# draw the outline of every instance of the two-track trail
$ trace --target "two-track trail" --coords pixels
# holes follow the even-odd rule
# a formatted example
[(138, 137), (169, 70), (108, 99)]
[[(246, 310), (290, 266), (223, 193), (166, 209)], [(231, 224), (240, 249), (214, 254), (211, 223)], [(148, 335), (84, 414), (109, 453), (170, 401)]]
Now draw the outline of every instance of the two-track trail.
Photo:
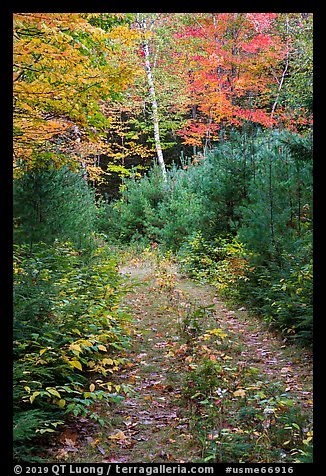
[(266, 378), (278, 383), (303, 411), (312, 412), (312, 360), (309, 352), (285, 344), (280, 337), (266, 329), (259, 320), (249, 316), (244, 309), (230, 310), (216, 295), (216, 288), (196, 283), (179, 274), (174, 265), (162, 272), (157, 272), (157, 264), (149, 260), (135, 259), (120, 267), (120, 271), (126, 278), (127, 291), (123, 303), (132, 317), (131, 344), (126, 354), (129, 364), (122, 371), (119, 377), (120, 382), (131, 385), (134, 390), (120, 403), (110, 408), (110, 425), (104, 429), (102, 436), (97, 439), (94, 435), (85, 439), (94, 451), (86, 456), (82, 447), (74, 455), (75, 460), (83, 461), (128, 463), (173, 462), (200, 462), (203, 456), (202, 447), (195, 435), (182, 395), (182, 389), (190, 364), (175, 356), (183, 342), (182, 331), (189, 307), (210, 307), (210, 311), (200, 324), (203, 330), (214, 327), (219, 327), (228, 334), (228, 339), (237, 350), (233, 357), (236, 365), (256, 368)]

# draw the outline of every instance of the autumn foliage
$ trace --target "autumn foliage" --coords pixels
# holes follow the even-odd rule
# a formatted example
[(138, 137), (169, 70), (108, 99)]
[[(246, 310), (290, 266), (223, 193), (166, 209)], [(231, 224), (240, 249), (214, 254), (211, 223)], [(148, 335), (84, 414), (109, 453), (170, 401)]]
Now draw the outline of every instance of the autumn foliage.
[[(148, 64), (151, 69), (157, 104), (162, 150), (169, 156), (177, 146), (187, 154), (210, 150), (230, 126), (239, 128), (246, 124), (257, 124), (265, 128), (283, 127), (300, 130), (308, 128), (312, 120), (307, 92), (311, 83), (311, 16), (305, 14), (249, 13), (143, 14), (148, 26), (145, 34), (138, 29), (136, 14), (18, 13), (14, 15), (14, 158), (15, 168), (22, 165), (27, 168), (50, 162), (58, 165), (68, 161), (88, 170), (90, 178), (100, 178), (99, 156), (106, 153), (113, 165), (127, 167), (129, 160), (147, 165), (146, 158), (155, 155), (151, 102), (146, 78), (143, 41), (148, 43)], [(292, 100), (298, 96), (297, 105)]]
[(273, 101), (276, 97), (287, 55), (294, 51), (290, 38), (285, 42), (278, 28), (277, 21), (281, 21), (276, 13), (224, 13), (222, 14), (196, 14), (185, 18), (183, 28), (175, 34), (180, 45), (180, 50), (177, 59), (178, 67), (183, 67), (185, 84), (188, 92), (187, 103), (191, 115), (183, 128), (179, 131), (186, 144), (206, 148), (219, 139), (219, 131), (231, 124), (238, 127), (247, 122), (259, 124), (265, 127), (276, 127), (284, 118), (282, 112), (273, 117)]
[(58, 14), (25, 13), (14, 15), (14, 151), (15, 165), (23, 163), (28, 169), (44, 159), (59, 164), (68, 157), (77, 163), (86, 162), (92, 154), (96, 154), (104, 148), (103, 138), (109, 125), (109, 117), (104, 115), (103, 101), (110, 103), (114, 98), (127, 88), (137, 71), (128, 60), (128, 50), (136, 34), (119, 26), (107, 31), (92, 25), (91, 20), (98, 15), (94, 14), (62, 13)]

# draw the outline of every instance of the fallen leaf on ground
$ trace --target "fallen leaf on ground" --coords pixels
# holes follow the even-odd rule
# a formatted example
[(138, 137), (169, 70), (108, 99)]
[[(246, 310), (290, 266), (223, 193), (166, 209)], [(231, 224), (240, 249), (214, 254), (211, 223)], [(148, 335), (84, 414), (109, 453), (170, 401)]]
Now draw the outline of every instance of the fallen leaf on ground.
[(103, 456), (105, 454), (105, 450), (103, 449), (104, 448), (98, 445), (97, 448)]
[(291, 367), (283, 367), (280, 371), (281, 373), (285, 373), (292, 372), (292, 371)]
[(244, 397), (246, 393), (247, 392), (243, 389), (240, 389), (235, 391), (234, 390), (233, 395), (237, 397), (237, 396)]
[(117, 432), (108, 436), (109, 439), (113, 440), (122, 441), (120, 440), (125, 440), (127, 438), (125, 434), (120, 430), (117, 431)]

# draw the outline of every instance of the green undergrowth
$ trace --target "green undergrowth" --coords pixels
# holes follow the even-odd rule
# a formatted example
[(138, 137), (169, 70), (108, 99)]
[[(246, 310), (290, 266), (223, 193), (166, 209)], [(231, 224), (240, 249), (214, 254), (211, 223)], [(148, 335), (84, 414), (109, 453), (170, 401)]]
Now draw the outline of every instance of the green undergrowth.
[(130, 389), (118, 380), (119, 370), (125, 363), (124, 350), (129, 346), (130, 319), (120, 302), (125, 291), (122, 285), (124, 279), (118, 274), (116, 262), (111, 251), (105, 244), (98, 242), (97, 248), (90, 253), (76, 250), (70, 243), (56, 242), (52, 245), (41, 243), (35, 244), (31, 253), (29, 245), (14, 245), (14, 363), (13, 372), (14, 394), (14, 458), (18, 461), (38, 461), (42, 459), (42, 444), (54, 433), (63, 426), (67, 418), (82, 416), (95, 421), (102, 426), (106, 423), (102, 415), (97, 410), (98, 401), (104, 401), (109, 406), (121, 400)]
[[(309, 257), (311, 250), (307, 248), (305, 257), (300, 259), (289, 254), (283, 262), (282, 266), (277, 266), (271, 261), (268, 265), (262, 266), (255, 262), (257, 258), (238, 238), (230, 235), (222, 237), (217, 237), (213, 240), (206, 240), (199, 230), (179, 252), (178, 257), (182, 269), (195, 280), (208, 283), (216, 287), (219, 294), (233, 303), (244, 305), (266, 322), (283, 334), (285, 338), (291, 342), (295, 341), (298, 345), (311, 346), (313, 331), (312, 309), (313, 279), (312, 261)], [(299, 252), (303, 256), (304, 248)], [(289, 260), (290, 265), (286, 264)]]

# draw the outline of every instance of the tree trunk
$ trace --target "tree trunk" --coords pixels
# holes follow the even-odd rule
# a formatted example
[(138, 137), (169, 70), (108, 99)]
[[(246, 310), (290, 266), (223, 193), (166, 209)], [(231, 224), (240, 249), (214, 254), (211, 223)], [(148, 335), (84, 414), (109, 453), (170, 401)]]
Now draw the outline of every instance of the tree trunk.
[[(144, 38), (142, 45), (145, 61), (145, 67), (152, 107), (152, 118), (154, 130), (154, 137), (156, 149), (157, 154), (158, 162), (161, 168), (163, 177), (165, 182), (167, 180), (165, 163), (161, 146), (159, 129), (158, 110), (156, 98), (155, 89), (149, 57), (150, 57), (148, 43), (146, 39)], [(140, 25), (143, 33), (147, 32), (146, 31), (146, 20), (142, 18), (142, 21)]]
[(283, 72), (279, 81), (279, 83), (277, 93), (271, 112), (271, 118), (273, 118), (274, 114), (280, 98), (281, 91), (284, 81), (286, 75), (289, 67), (289, 39), (288, 41), (289, 35), (289, 22), (288, 15), (286, 15), (286, 60)]

